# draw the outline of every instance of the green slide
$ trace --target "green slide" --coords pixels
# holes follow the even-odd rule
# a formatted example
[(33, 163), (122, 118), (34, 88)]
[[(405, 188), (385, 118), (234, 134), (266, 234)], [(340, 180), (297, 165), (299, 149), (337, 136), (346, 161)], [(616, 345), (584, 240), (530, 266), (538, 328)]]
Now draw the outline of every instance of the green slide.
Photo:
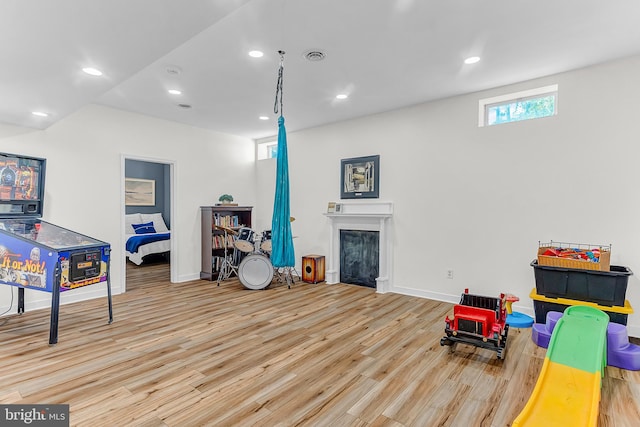
[(555, 326), (540, 375), (529, 401), (514, 422), (512, 427), (533, 426), (557, 427), (581, 426), (596, 426), (599, 412), (600, 391), (606, 363), (607, 328), (609, 321), (608, 315), (600, 310), (586, 306), (571, 306), (566, 309), (563, 316)]

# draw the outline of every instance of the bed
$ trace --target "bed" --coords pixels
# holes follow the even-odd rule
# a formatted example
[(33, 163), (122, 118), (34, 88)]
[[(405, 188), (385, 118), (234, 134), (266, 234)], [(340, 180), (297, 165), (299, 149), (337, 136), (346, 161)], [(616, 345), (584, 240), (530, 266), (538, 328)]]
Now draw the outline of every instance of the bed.
[(125, 215), (125, 230), (126, 236), (125, 253), (127, 258), (133, 263), (137, 265), (141, 265), (144, 257), (153, 254), (162, 254), (170, 252), (170, 232), (165, 223), (161, 213), (145, 214), (138, 213)]

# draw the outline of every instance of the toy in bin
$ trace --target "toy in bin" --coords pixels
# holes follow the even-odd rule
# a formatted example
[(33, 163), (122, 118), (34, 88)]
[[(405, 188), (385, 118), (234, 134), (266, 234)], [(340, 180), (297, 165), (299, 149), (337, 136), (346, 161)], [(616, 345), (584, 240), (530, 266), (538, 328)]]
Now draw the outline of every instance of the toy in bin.
[(611, 245), (599, 245), (580, 243), (574, 243), (550, 241), (551, 242), (539, 242), (537, 257), (539, 265), (577, 269), (582, 269), (604, 271), (609, 271), (610, 265)]
[(563, 258), (580, 259), (587, 261), (594, 262), (599, 262), (600, 255), (600, 251), (597, 247), (591, 250), (582, 250), (578, 248), (549, 248), (541, 254), (544, 256), (551, 256)]
[(455, 305), (453, 318), (445, 317), (445, 335), (440, 342), (441, 346), (449, 346), (451, 351), (455, 351), (456, 344), (460, 342), (496, 351), (498, 359), (503, 359), (505, 355), (509, 326), (506, 322), (507, 316), (506, 306), (507, 302), (506, 295), (502, 294), (497, 298), (471, 294), (465, 289), (459, 304)]

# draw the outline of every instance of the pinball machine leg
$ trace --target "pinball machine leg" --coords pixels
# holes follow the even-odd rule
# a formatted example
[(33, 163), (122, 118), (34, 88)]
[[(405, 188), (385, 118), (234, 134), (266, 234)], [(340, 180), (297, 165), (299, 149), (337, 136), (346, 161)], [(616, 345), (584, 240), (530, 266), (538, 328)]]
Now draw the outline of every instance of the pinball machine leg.
[(110, 279), (110, 259), (111, 261), (110, 252), (110, 248), (106, 250), (105, 251), (109, 257), (107, 260), (107, 273), (106, 271), (107, 277), (106, 284), (107, 288), (108, 304), (109, 319), (108, 323), (111, 324), (113, 321), (112, 295)]
[(23, 314), (24, 312), (24, 288), (20, 287), (18, 289), (18, 314)]
[(58, 273), (57, 279), (54, 283), (54, 288), (52, 294), (52, 301), (50, 319), (50, 330), (49, 345), (52, 346), (57, 344), (58, 338), (58, 322), (59, 318), (60, 296), (60, 277)]
[(108, 323), (111, 324), (113, 321), (113, 315), (112, 298), (112, 294), (111, 289), (110, 280), (111, 279), (107, 278), (107, 285), (108, 301), (109, 321)]

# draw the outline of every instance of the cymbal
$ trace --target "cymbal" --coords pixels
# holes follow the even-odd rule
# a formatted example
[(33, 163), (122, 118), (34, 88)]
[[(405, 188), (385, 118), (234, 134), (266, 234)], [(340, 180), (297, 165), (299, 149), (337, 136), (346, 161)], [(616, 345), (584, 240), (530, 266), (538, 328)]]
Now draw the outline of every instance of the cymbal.
[(219, 230), (225, 231), (230, 234), (235, 235), (239, 234), (238, 233), (237, 231), (227, 227), (219, 225), (214, 225), (215, 228)]

